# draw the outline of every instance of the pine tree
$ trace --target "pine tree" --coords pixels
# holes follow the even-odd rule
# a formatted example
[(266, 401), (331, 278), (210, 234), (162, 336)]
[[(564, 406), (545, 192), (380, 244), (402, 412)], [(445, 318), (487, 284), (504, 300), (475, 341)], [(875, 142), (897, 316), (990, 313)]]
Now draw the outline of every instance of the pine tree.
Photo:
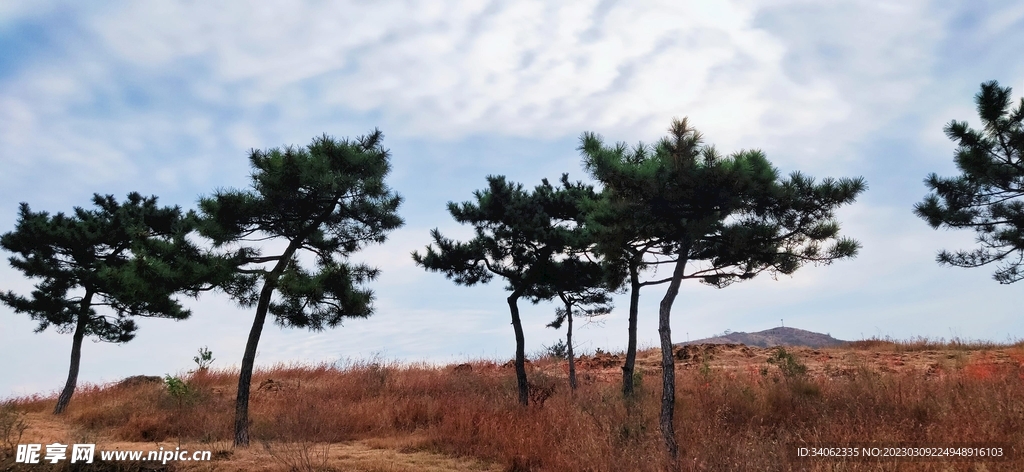
[[(834, 208), (852, 202), (866, 187), (862, 179), (825, 179), (819, 184), (797, 172), (780, 181), (778, 174), (760, 151), (742, 151), (723, 158), (713, 147), (703, 145), (702, 137), (685, 119), (673, 121), (669, 135), (650, 148), (641, 144), (631, 151), (623, 144), (607, 148), (595, 134), (583, 134), (582, 143), (586, 167), (605, 186), (606, 200), (603, 210), (594, 212), (600, 250), (609, 260), (628, 266), (636, 263), (636, 253), (650, 251), (659, 259), (653, 263), (670, 263), (673, 275), (662, 281), (669, 284), (659, 308), (659, 331), (662, 354), (662, 402), (660, 426), (668, 452), (674, 461), (678, 461), (678, 445), (674, 434), (675, 373), (670, 324), (671, 310), (683, 279), (695, 279), (721, 289), (736, 281), (750, 279), (763, 272), (791, 274), (806, 262), (825, 264), (855, 255), (859, 246), (855, 240), (838, 237), (839, 225), (834, 216)], [(630, 279), (635, 282), (636, 269), (630, 269)], [(831, 245), (823, 249), (822, 244), (831, 241)]]
[[(69, 403), (77, 385), (83, 339), (89, 335), (106, 342), (123, 343), (133, 340), (137, 327), (132, 317), (156, 317), (180, 320), (188, 318), (191, 314), (172, 296), (179, 293), (194, 297), (227, 281), (233, 268), (231, 261), (204, 253), (185, 237), (194, 229), (194, 217), (183, 215), (179, 207), (157, 207), (157, 197), (145, 197), (132, 192), (122, 204), (110, 196), (93, 195), (94, 211), (76, 207), (72, 215), (33, 212), (27, 203), (21, 203), (16, 229), (0, 237), (0, 247), (17, 254), (9, 259), (11, 265), (32, 279), (41, 279), (29, 298), (8, 291), (0, 294), (0, 300), (20, 313), (26, 313), (39, 323), (36, 332), (41, 332), (53, 325), (58, 332), (73, 334), (69, 375), (54, 410), (55, 415), (62, 413)], [(95, 309), (102, 306), (110, 313), (102, 314)]]
[(978, 267), (996, 262), (1000, 263), (994, 274), (995, 280), (1002, 284), (1010, 284), (1024, 278), (1021, 268), (1024, 263), (1024, 97), (1015, 109), (1010, 108), (1012, 88), (999, 86), (997, 81), (981, 84), (981, 90), (975, 97), (978, 112), (984, 126), (982, 130), (971, 129), (966, 122), (951, 121), (944, 129), (946, 136), (959, 143), (954, 160), (961, 174), (955, 177), (940, 177), (933, 173), (924, 180), (931, 193), (914, 207), (915, 214), (924, 219), (934, 228), (974, 229), (980, 247), (976, 250), (951, 252), (943, 250), (937, 255), (937, 263), (960, 267)]
[[(354, 140), (336, 140), (325, 135), (315, 139), (305, 148), (253, 150), (248, 158), (253, 168), (251, 190), (223, 190), (199, 201), (202, 214), (201, 233), (219, 246), (243, 244), (232, 256), (240, 261), (233, 296), (242, 306), (257, 307), (242, 360), (236, 402), (234, 445), (246, 446), (250, 443), (248, 408), (252, 373), (258, 344), (268, 312), (281, 327), (305, 328), (316, 331), (339, 325), (346, 318), (371, 316), (373, 293), (361, 285), (378, 277), (379, 269), (348, 262), (348, 256), (367, 244), (384, 242), (388, 232), (404, 224), (397, 211), (402, 199), (383, 182), (390, 169), (389, 152), (381, 146), (382, 132), (376, 131)], [(279, 254), (262, 255), (256, 243), (275, 239), (287, 245)], [(303, 267), (298, 260), (299, 253), (309, 253), (315, 262), (312, 270)]]
[(577, 390), (577, 382), (573, 341), (573, 323), (575, 316), (592, 319), (610, 313), (613, 307), (610, 294), (618, 289), (620, 277), (612, 273), (616, 268), (599, 260), (591, 233), (586, 225), (589, 211), (597, 197), (592, 186), (579, 182), (571, 183), (566, 175), (562, 175), (562, 187), (550, 198), (561, 203), (558, 209), (553, 209), (552, 213), (558, 215), (559, 223), (564, 230), (567, 243), (561, 254), (557, 254), (551, 267), (550, 286), (540, 288), (544, 293), (557, 295), (563, 306), (556, 308), (556, 318), (546, 326), (557, 329), (566, 324), (566, 344), (569, 369), (569, 382), (571, 390)]
[(556, 286), (552, 288), (562, 303), (561, 307), (556, 308), (556, 318), (546, 326), (557, 329), (566, 324), (566, 344), (569, 369), (569, 382), (571, 390), (575, 391), (578, 385), (575, 366), (575, 356), (573, 344), (573, 318), (578, 317), (593, 318), (609, 314), (613, 308), (610, 295), (612, 288), (608, 287), (606, 269), (599, 262), (591, 261), (574, 254), (569, 258), (556, 263)]
[[(646, 225), (637, 203), (614, 191), (611, 175), (605, 174), (606, 186), (598, 198), (590, 200), (587, 221), (590, 235), (606, 269), (606, 276), (612, 278), (611, 286), (628, 286), (630, 297), (628, 312), (628, 330), (626, 356), (622, 370), (622, 393), (627, 398), (634, 394), (634, 377), (636, 356), (639, 295), (642, 287), (667, 283), (669, 278), (641, 281), (641, 273), (671, 261), (659, 256), (658, 248), (661, 243), (660, 236), (642, 230)], [(634, 159), (645, 159), (647, 149), (641, 145), (630, 155), (622, 143), (613, 148), (602, 147), (596, 134), (584, 134), (579, 150), (584, 152), (584, 165), (600, 180), (596, 173), (598, 162), (613, 162), (618, 160), (628, 164)]]
[(569, 217), (562, 213), (568, 208), (562, 194), (546, 180), (532, 192), (527, 192), (521, 184), (507, 182), (503, 176), (487, 176), (488, 189), (474, 192), (476, 202), (448, 203), (448, 211), (458, 223), (473, 225), (476, 236), (468, 242), (459, 242), (445, 237), (436, 229), (430, 233), (434, 243), (422, 254), (413, 251), (412, 256), (415, 262), (427, 270), (440, 272), (457, 284), (469, 286), (488, 282), (497, 274), (507, 282), (506, 289), (511, 292), (507, 299), (516, 341), (515, 363), (519, 400), (522, 405), (528, 405), (529, 389), (525, 369), (525, 341), (518, 305), (520, 299), (525, 298), (535, 303), (554, 297), (555, 293), (550, 290), (554, 275), (554, 257), (565, 249), (570, 237), (568, 229), (557, 223)]

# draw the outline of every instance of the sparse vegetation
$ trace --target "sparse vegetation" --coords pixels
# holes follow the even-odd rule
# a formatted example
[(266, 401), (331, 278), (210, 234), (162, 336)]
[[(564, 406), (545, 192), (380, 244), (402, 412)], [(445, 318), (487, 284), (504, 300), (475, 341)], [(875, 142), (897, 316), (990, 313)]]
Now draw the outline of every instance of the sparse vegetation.
[(301, 472), (320, 472), (333, 470), (328, 465), (330, 449), (330, 444), (317, 444), (308, 440), (302, 440), (297, 442), (289, 442), (273, 443), (265, 441), (262, 443), (264, 448), (275, 461), (285, 466), (288, 471)]
[(13, 454), (23, 435), (28, 426), (25, 420), (25, 413), (12, 401), (0, 402), (0, 459), (3, 459)]
[[(792, 450), (799, 445), (875, 442), (945, 444), (999, 442), (1015, 460), (964, 464), (960, 470), (1017, 470), (1024, 455), (1024, 345), (1004, 345), (992, 350), (962, 350), (949, 342), (930, 351), (865, 350), (861, 347), (762, 349), (737, 346), (706, 349), (679, 362), (676, 431), (685, 470), (951, 470), (949, 462), (796, 462)], [(573, 396), (565, 385), (565, 361), (544, 356), (530, 361), (531, 392), (549, 392), (549, 396), (527, 408), (518, 407), (513, 368), (478, 360), (467, 373), (429, 366), (389, 364), (378, 359), (334, 365), (282, 366), (253, 372), (252, 433), (280, 470), (348, 470), (334, 451), (350, 441), (369, 441), (410, 454), (431, 453), (479, 460), (504, 470), (662, 471), (668, 466), (659, 431), (660, 382), (643, 386), (628, 402), (622, 398), (618, 382), (621, 361), (596, 367), (593, 355), (580, 358), (581, 383)], [(233, 437), (233, 386), (238, 372), (211, 370), (202, 375), (188, 374), (180, 381), (203, 394), (179, 405), (168, 401), (164, 385), (143, 382), (121, 387), (87, 387), (66, 414), (70, 424), (121, 441), (149, 442), (175, 440), (211, 443), (230, 442)], [(30, 415), (45, 412), (53, 399), (22, 399), (13, 404)], [(657, 375), (658, 351), (640, 352), (637, 371)], [(962, 354), (963, 362), (927, 368), (932, 356), (941, 359)], [(760, 376), (761, 366), (780, 370), (775, 376)]]
[(848, 342), (848, 347), (855, 349), (906, 352), (934, 350), (951, 350), (970, 351), (1000, 349), (1008, 345), (1017, 346), (1024, 346), (1024, 341), (1013, 341), (1003, 344), (981, 340), (967, 340), (955, 337), (947, 341), (943, 338), (935, 339), (920, 337), (904, 340), (894, 339), (890, 337), (873, 337), (868, 339)]

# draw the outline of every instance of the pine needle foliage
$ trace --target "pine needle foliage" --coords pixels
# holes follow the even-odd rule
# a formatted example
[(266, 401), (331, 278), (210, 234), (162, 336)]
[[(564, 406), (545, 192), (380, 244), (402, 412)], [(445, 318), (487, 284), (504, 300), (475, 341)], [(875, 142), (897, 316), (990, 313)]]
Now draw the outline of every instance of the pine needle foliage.
[(194, 215), (184, 215), (179, 207), (157, 207), (157, 197), (144, 197), (138, 193), (130, 193), (124, 202), (119, 202), (111, 195), (93, 197), (94, 209), (75, 207), (73, 214), (33, 212), (27, 203), (21, 203), (16, 229), (0, 237), (0, 246), (16, 254), (8, 261), (28, 278), (41, 280), (28, 298), (9, 291), (0, 294), (0, 300), (19, 313), (26, 313), (39, 323), (36, 333), (53, 326), (58, 332), (74, 334), (69, 375), (54, 411), (57, 415), (64, 411), (76, 388), (83, 338), (92, 337), (104, 342), (123, 343), (133, 340), (137, 327), (133, 317), (153, 317), (183, 320), (191, 315), (173, 296), (178, 293), (194, 297), (225, 282), (233, 269), (231, 260), (207, 254), (186, 238), (196, 228)]
[(937, 254), (937, 262), (943, 265), (972, 268), (999, 262), (993, 276), (1001, 284), (1014, 283), (1024, 278), (1024, 138), (1024, 97), (1014, 110), (1011, 106), (1011, 87), (999, 87), (997, 80), (982, 84), (975, 100), (983, 129), (972, 129), (967, 122), (952, 120), (944, 129), (946, 135), (958, 144), (954, 160), (961, 174), (953, 177), (940, 177), (933, 173), (924, 180), (931, 192), (923, 201), (915, 205), (914, 212), (934, 228), (971, 229), (975, 231), (979, 249), (952, 251), (943, 250)]

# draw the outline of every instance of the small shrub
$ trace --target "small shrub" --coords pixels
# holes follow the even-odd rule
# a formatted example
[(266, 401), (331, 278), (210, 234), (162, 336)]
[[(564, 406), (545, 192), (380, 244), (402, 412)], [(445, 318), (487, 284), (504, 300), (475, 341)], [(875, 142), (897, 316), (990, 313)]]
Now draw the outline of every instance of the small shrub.
[(558, 342), (550, 346), (544, 346), (545, 351), (547, 356), (551, 358), (557, 359), (568, 360), (568, 346), (561, 338)]
[(775, 365), (780, 369), (784, 376), (788, 379), (805, 375), (807, 371), (807, 366), (801, 363), (790, 353), (780, 346), (767, 360), (768, 363)]
[[(709, 382), (711, 377), (711, 369), (707, 357), (703, 357), (701, 364), (699, 368), (699, 372), (701, 376), (705, 383)], [(771, 360), (768, 361), (771, 362)]]
[(169, 375), (165, 375), (165, 385), (169, 394), (177, 403), (180, 408), (194, 399), (197, 392), (181, 379), (177, 377), (173, 377)]
[(197, 370), (194, 372), (206, 372), (209, 368), (214, 360), (215, 360), (212, 356), (212, 352), (205, 346), (198, 349), (198, 355), (193, 358), (195, 363), (197, 364)]

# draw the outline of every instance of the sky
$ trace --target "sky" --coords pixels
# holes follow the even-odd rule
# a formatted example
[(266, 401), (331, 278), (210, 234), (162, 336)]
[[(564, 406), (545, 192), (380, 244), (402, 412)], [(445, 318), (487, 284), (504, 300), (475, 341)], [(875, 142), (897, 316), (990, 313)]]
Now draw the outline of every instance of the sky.
[[(597, 132), (608, 142), (653, 142), (665, 135), (673, 118), (687, 117), (721, 153), (760, 148), (783, 175), (798, 171), (819, 178), (864, 176), (869, 190), (837, 213), (844, 234), (863, 244), (858, 257), (773, 278), (765, 275), (720, 290), (687, 280), (672, 309), (672, 331), (678, 342), (733, 331), (753, 332), (785, 324), (850, 340), (877, 337), (1010, 341), (1024, 338), (1024, 320), (1018, 314), (1024, 284), (1000, 285), (991, 278), (993, 268), (965, 269), (938, 266), (937, 251), (975, 248), (971, 232), (932, 229), (911, 210), (928, 192), (922, 181), (928, 174), (955, 175), (954, 145), (941, 131), (951, 119), (979, 125), (973, 96), (990, 79), (1013, 88), (1014, 102), (1024, 93), (1024, 3), (1013, 1), (749, 1), (547, 1), (67, 2), (6, 0), (0, 3), (0, 233), (15, 229), (19, 202), (52, 214), (90, 206), (94, 192), (123, 199), (131, 191), (157, 196), (161, 204), (193, 209), (198, 198), (219, 189), (249, 186), (249, 150), (308, 144), (315, 136), (356, 137), (379, 128), (393, 157), (389, 185), (405, 199), (399, 212), (406, 222), (385, 241), (351, 256), (378, 268), (373, 316), (318, 333), (266, 323), (256, 366), (369, 361), (449, 363), (475, 359), (508, 360), (516, 349), (502, 282), (465, 288), (415, 266), (409, 254), (428, 245), (432, 228), (457, 239), (472, 235), (446, 212), (447, 201), (468, 201), (489, 175), (501, 175), (530, 187), (563, 174), (588, 182), (577, 149), (581, 132)], [(133, 375), (178, 375), (188, 371), (200, 346), (213, 351), (215, 369), (238, 366), (254, 314), (220, 293), (182, 301), (194, 312), (190, 320), (140, 319), (138, 336), (124, 345), (85, 341), (79, 383), (103, 384)], [(35, 321), (0, 304), (0, 397), (51, 393), (62, 387), (67, 375), (72, 336), (50, 330), (34, 334)], [(618, 295), (614, 312), (600, 321), (576, 325), (577, 350), (624, 350), (628, 298)], [(565, 334), (544, 326), (554, 317), (554, 303), (522, 304), (527, 353), (539, 353)], [(641, 347), (657, 346), (657, 307), (664, 285), (642, 290), (638, 334)], [(0, 289), (28, 295), (36, 282), (0, 262)]]

